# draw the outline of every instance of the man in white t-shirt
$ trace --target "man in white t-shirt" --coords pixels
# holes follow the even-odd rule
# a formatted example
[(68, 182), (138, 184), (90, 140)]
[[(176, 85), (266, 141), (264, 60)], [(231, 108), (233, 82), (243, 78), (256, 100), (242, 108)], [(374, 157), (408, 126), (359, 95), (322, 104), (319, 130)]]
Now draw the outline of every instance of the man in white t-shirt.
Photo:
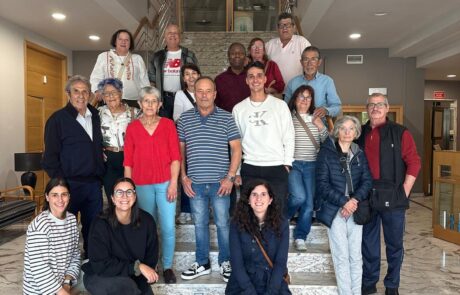
[(165, 37), (166, 47), (154, 53), (153, 57), (149, 65), (148, 73), (151, 84), (161, 91), (163, 98), (163, 106), (160, 110), (160, 116), (170, 118), (172, 119), (173, 114), (174, 100), (175, 93), (182, 88), (182, 79), (180, 73), (180, 67), (187, 63), (197, 64), (197, 60), (193, 52), (184, 47), (180, 46), (180, 31), (178, 26), (174, 24), (170, 24), (166, 27), (164, 37)]
[(301, 54), (306, 47), (311, 45), (307, 39), (299, 35), (294, 35), (296, 28), (293, 16), (289, 13), (281, 13), (278, 18), (278, 28), (279, 38), (272, 39), (266, 43), (266, 51), (269, 58), (277, 63), (286, 84), (294, 77), (302, 74), (303, 72), (302, 66), (298, 62), (301, 58)]
[(287, 105), (284, 101), (265, 93), (264, 86), (266, 79), (263, 63), (253, 62), (247, 66), (247, 76), (246, 80), (251, 92), (250, 96), (239, 103), (234, 107), (232, 113), (242, 138), (243, 160), (240, 173), (241, 177), (236, 178), (235, 183), (246, 186), (251, 179), (264, 179), (270, 183), (277, 200), (281, 207), (285, 208), (288, 188), (288, 174), (292, 165), (294, 154), (294, 129), (291, 114)]

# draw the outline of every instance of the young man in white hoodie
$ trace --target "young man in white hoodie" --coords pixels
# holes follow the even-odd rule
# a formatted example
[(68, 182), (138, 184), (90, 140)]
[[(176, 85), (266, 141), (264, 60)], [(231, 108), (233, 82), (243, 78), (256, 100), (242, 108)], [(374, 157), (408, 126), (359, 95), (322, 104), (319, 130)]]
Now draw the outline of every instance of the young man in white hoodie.
[(291, 114), (287, 105), (284, 101), (265, 93), (264, 86), (266, 79), (263, 63), (255, 62), (248, 65), (246, 81), (251, 91), (251, 95), (239, 103), (233, 108), (233, 116), (242, 137), (243, 161), (240, 173), (241, 177), (237, 177), (237, 184), (242, 182), (243, 186), (251, 179), (263, 179), (267, 181), (271, 184), (277, 199), (284, 209), (286, 201), (288, 188), (288, 175), (293, 161), (294, 149), (294, 131)]

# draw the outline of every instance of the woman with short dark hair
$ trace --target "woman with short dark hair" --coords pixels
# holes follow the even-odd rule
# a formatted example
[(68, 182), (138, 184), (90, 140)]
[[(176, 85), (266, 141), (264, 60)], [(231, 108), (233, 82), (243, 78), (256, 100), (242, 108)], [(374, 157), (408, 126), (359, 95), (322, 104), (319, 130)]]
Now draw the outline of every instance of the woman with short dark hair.
[[(230, 259), (233, 270), (224, 294), (235, 294), (273, 294), (286, 295), (291, 293), (283, 277), (286, 273), (289, 241), (289, 228), (288, 221), (283, 218), (279, 205), (269, 184), (265, 180), (255, 179), (250, 181), (238, 202), (230, 227)], [(271, 261), (272, 267), (263, 255), (264, 250)]]
[(75, 216), (67, 211), (70, 200), (70, 195), (67, 182), (62, 178), (51, 178), (45, 189), (45, 201), (42, 212), (32, 221), (28, 228), (25, 249), (24, 259), (23, 294), (46, 294), (69, 295), (71, 287), (76, 284), (80, 269), (79, 232)]
[(139, 208), (137, 203), (136, 186), (130, 178), (120, 178), (115, 183), (109, 207), (105, 212), (93, 221), (89, 235), (89, 262), (81, 267), (85, 271), (84, 282), (85, 286), (91, 294), (96, 295), (153, 294), (150, 285), (158, 280), (158, 275), (155, 270), (158, 259), (158, 242), (155, 221), (150, 215)]
[(131, 53), (134, 48), (134, 40), (132, 34), (127, 30), (121, 29), (113, 33), (110, 44), (113, 48), (108, 51), (99, 54), (97, 60), (90, 77), (91, 86), (91, 91), (94, 92), (98, 101), (102, 101), (102, 92), (97, 88), (100, 81), (107, 78), (116, 78), (123, 81), (124, 89), (122, 98), (131, 106), (136, 107), (138, 96), (140, 89), (150, 85), (148, 78), (147, 70), (144, 61), (140, 55)]

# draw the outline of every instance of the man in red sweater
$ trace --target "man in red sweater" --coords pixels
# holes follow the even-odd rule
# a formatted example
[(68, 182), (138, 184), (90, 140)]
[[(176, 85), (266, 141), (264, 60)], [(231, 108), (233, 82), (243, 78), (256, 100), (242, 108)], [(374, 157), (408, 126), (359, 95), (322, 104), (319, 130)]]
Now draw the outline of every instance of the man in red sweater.
[(409, 206), (409, 196), (421, 166), (420, 159), (412, 135), (405, 127), (389, 120), (387, 116), (389, 106), (387, 97), (380, 93), (373, 93), (367, 101), (367, 111), (370, 120), (364, 125), (358, 143), (365, 152), (373, 179), (373, 189), (370, 197), (374, 212), (371, 221), (363, 227), (362, 251), (363, 261), (362, 295), (377, 293), (376, 285), (380, 275), (380, 235), (380, 228), (383, 227), (387, 258), (388, 268), (384, 281), (385, 295), (399, 295), (400, 272), (402, 264), (404, 251), (403, 244), (403, 238), (405, 223), (405, 211)]

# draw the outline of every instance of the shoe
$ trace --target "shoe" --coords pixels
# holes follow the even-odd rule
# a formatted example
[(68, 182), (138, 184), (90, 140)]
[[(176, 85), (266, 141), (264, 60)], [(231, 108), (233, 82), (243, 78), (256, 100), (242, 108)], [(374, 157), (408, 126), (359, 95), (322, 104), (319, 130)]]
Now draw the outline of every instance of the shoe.
[(386, 288), (385, 293), (385, 295), (399, 295), (399, 293), (398, 288)]
[(307, 250), (307, 246), (305, 240), (303, 239), (295, 239), (295, 247), (297, 251), (305, 251)]
[(186, 213), (182, 212), (183, 213), (180, 213), (177, 219), (177, 223), (180, 224), (187, 224), (191, 222), (192, 221), (191, 216), (191, 214), (190, 213)]
[(231, 275), (232, 269), (229, 261), (224, 261), (220, 266), (220, 274), (221, 274), (224, 281), (224, 282), (228, 282), (229, 279)]
[(167, 269), (163, 271), (164, 281), (167, 284), (175, 284), (176, 282), (176, 277), (172, 269)]
[(206, 264), (202, 265), (200, 265), (196, 262), (193, 263), (189, 269), (181, 273), (181, 278), (185, 280), (191, 280), (196, 278), (200, 276), (207, 275), (211, 273), (211, 268), (209, 260)]
[(368, 286), (364, 286), (363, 284), (362, 289), (362, 295), (367, 295), (377, 293), (377, 289), (375, 285)]

